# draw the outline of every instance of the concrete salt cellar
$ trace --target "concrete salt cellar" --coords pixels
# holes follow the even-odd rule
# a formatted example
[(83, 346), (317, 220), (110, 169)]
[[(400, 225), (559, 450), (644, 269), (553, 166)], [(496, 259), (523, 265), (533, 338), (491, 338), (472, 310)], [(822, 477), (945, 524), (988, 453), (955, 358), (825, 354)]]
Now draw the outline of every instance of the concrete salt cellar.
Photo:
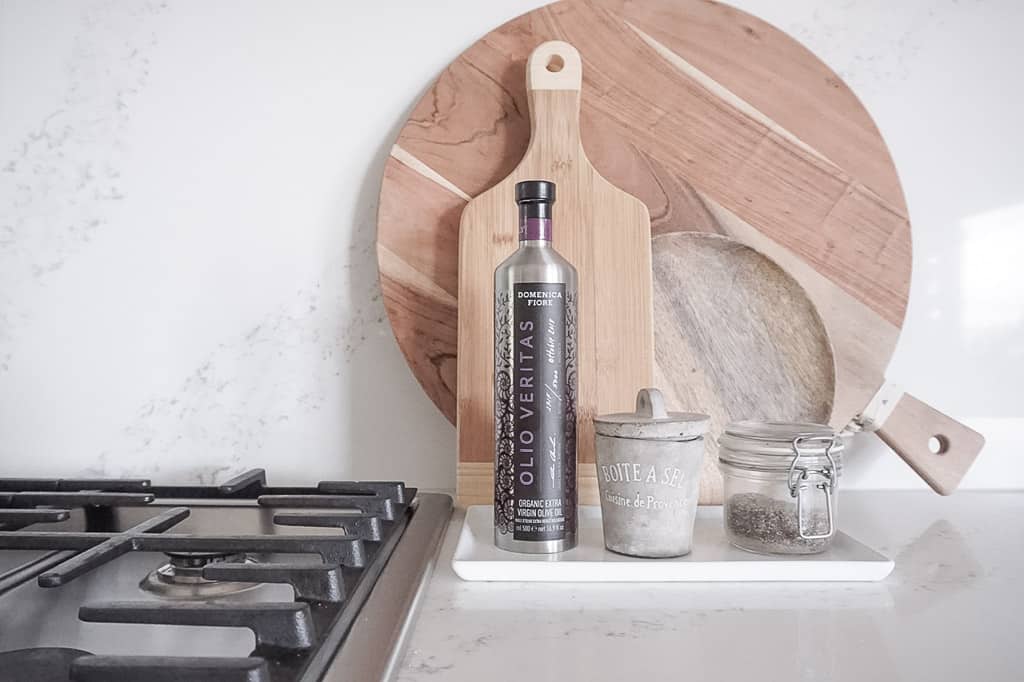
[(605, 543), (609, 550), (627, 555), (652, 558), (680, 556), (690, 553), (704, 447), (704, 436), (711, 420), (704, 414), (666, 411), (661, 391), (651, 388), (638, 391), (635, 412), (603, 415), (594, 419), (598, 481)]

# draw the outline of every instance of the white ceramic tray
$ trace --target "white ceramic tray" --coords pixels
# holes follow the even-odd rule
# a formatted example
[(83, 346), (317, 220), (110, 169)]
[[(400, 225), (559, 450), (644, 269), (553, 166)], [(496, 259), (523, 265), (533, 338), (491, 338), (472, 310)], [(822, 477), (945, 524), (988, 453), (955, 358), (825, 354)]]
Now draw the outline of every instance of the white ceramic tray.
[(687, 556), (671, 559), (641, 559), (613, 553), (604, 548), (599, 506), (579, 507), (578, 547), (558, 555), (526, 555), (499, 550), (493, 544), (493, 514), (491, 506), (470, 506), (467, 511), (452, 563), (455, 573), (466, 581), (612, 582), (617, 581), (659, 582), (758, 581), (876, 581), (884, 579), (895, 567), (892, 561), (842, 532), (837, 533), (829, 550), (820, 554), (795, 557), (758, 555), (735, 548), (726, 541), (722, 527), (722, 507), (699, 507), (697, 514), (692, 552)]

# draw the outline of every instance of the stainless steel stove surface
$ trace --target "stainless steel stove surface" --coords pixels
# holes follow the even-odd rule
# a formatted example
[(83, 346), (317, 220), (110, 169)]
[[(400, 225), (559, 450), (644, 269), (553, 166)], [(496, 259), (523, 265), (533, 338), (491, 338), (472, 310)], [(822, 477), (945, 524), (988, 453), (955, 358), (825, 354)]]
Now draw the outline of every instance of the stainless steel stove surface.
[(431, 567), (453, 503), (446, 495), (420, 493), (397, 482), (324, 482), (315, 487), (267, 487), (263, 470), (253, 470), (219, 486), (152, 486), (148, 480), (52, 480), (0, 478), (0, 679), (38, 682), (77, 681), (215, 682), (368, 681), (388, 678), (401, 651), (402, 637)]

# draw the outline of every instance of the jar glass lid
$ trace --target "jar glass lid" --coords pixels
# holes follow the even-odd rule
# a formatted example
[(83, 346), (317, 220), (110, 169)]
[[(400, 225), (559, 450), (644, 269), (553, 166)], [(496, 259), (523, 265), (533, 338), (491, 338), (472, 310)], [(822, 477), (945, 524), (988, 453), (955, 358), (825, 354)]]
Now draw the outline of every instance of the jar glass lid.
[(749, 420), (729, 423), (718, 441), (720, 462), (753, 468), (772, 469), (786, 469), (796, 455), (811, 464), (817, 463), (824, 465), (831, 457), (837, 468), (841, 468), (841, 455), (846, 443), (829, 426), (815, 423), (754, 421)]
[(798, 437), (807, 438), (817, 438), (835, 436), (834, 432), (829, 426), (810, 422), (784, 422), (746, 420), (728, 423), (724, 431), (724, 434), (740, 438), (761, 441), (791, 441)]

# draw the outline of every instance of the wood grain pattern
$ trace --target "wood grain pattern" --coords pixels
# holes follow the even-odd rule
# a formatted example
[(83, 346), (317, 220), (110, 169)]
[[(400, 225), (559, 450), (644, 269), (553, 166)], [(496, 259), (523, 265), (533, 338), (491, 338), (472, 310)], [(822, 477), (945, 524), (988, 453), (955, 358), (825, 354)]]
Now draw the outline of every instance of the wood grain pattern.
[(882, 350), (894, 347), (900, 330), (855, 299), (833, 281), (824, 276), (796, 254), (782, 246), (708, 197), (695, 193), (693, 200), (708, 214), (701, 219), (716, 232), (754, 249), (778, 265), (798, 283), (821, 317), (832, 343), (835, 368), (835, 382), (831, 416), (827, 422), (839, 431), (868, 403), (885, 380), (884, 373), (887, 356), (881, 357)]
[[(732, 135), (733, 127), (747, 118), (725, 105), (711, 119), (724, 118), (728, 127), (689, 129), (686, 121), (708, 116), (706, 103), (683, 121), (693, 99), (715, 101), (719, 98), (688, 79), (630, 28), (630, 24), (668, 48), (841, 168), (841, 176), (857, 180), (864, 194), (883, 197), (880, 225), (860, 233), (848, 210), (857, 208), (858, 197), (851, 195), (825, 225), (799, 226), (783, 241), (816, 271), (854, 273), (838, 275), (845, 295), (862, 305), (882, 289), (884, 317), (897, 332), (905, 309), (910, 269), (910, 234), (898, 178), (886, 148), (869, 115), (838, 76), (793, 39), (762, 21), (728, 6), (694, 0), (645, 0), (638, 2), (609, 0), (595, 3), (562, 2), (528, 13), (487, 34), (452, 63), (415, 107), (397, 139), (398, 147), (472, 197), (512, 172), (529, 141), (529, 110), (523, 77), (526, 56), (539, 42), (592, 32), (576, 43), (587, 65), (581, 108), (581, 134), (591, 162), (609, 181), (642, 200), (650, 210), (653, 234), (712, 227), (680, 224), (690, 217), (697, 192), (768, 235), (758, 216), (774, 211), (772, 239), (789, 231), (790, 217), (802, 204), (762, 188), (759, 202), (748, 202), (742, 185), (718, 194), (743, 156), (706, 141), (702, 149), (686, 151), (654, 136), (635, 133), (640, 123), (672, 118), (683, 136), (700, 140)], [(416, 225), (443, 225), (447, 209), (420, 195), (407, 196), (404, 185), (384, 180), (380, 202), (404, 203), (411, 215), (400, 220), (382, 216), (378, 226), (381, 239), (389, 239), (400, 262), (414, 261), (421, 246), (405, 240), (405, 233)], [(442, 328), (432, 342), (424, 343), (425, 328), (415, 336), (397, 330), (416, 373), (442, 411), (452, 419), (456, 411), (454, 385), (439, 394), (433, 363), (421, 347), (437, 348), (445, 335)], [(457, 253), (438, 250), (434, 257), (439, 281), (457, 277)], [(623, 84), (595, 74), (610, 60), (620, 61), (628, 76)], [(831, 201), (844, 196), (845, 184), (828, 182), (829, 192), (815, 215), (829, 215)], [(895, 344), (896, 334), (883, 334), (873, 348), (884, 366)], [(791, 177), (787, 155), (761, 153), (756, 158), (784, 165), (779, 177)], [(766, 132), (756, 127), (736, 138), (755, 150)], [(799, 170), (821, 162), (817, 155), (797, 156)], [(642, 86), (650, 69), (660, 73), (657, 87)], [(688, 82), (687, 96), (670, 95), (679, 81)], [(713, 170), (728, 166), (715, 185), (706, 182)], [(596, 105), (605, 96), (620, 104), (619, 109)], [(836, 241), (836, 233), (854, 224), (853, 232)], [(405, 273), (389, 273), (384, 262), (381, 275), (401, 279)], [(453, 193), (437, 184), (432, 190), (443, 197)], [(805, 183), (796, 196), (818, 191)], [(634, 118), (631, 111), (641, 108), (649, 114)], [(760, 178), (779, 169), (761, 167)], [(393, 326), (398, 317), (387, 300)], [(388, 168), (401, 162), (392, 157)]]
[[(694, 231), (722, 233), (764, 254), (790, 274), (818, 310), (834, 345), (835, 385), (830, 423), (840, 429), (865, 406), (881, 383), (902, 323), (908, 294), (911, 259), (909, 222), (898, 178), (885, 145), (867, 112), (843, 82), (800, 44), (768, 24), (728, 6), (702, 0), (574, 0), (554, 4), (519, 17), (485, 36), (454, 61), (416, 106), (400, 134), (381, 193), (380, 239), (389, 245), (381, 258), (382, 279), (392, 292), (385, 300), (402, 349), (429, 395), (451, 420), (456, 411), (455, 382), (438, 368), (454, 354), (451, 320), (441, 321), (458, 261), (448, 242), (415, 236), (434, 229), (450, 235), (453, 206), (495, 184), (513, 170), (528, 145), (530, 130), (528, 96), (523, 81), (527, 54), (543, 40), (565, 39), (577, 46), (585, 63), (579, 134), (596, 171), (649, 207), (653, 235)], [(463, 460), (459, 468), (460, 490), (478, 489), (491, 496), (487, 469)], [(409, 191), (411, 180), (391, 171), (396, 164), (415, 168), (430, 183)], [(414, 291), (418, 300), (403, 299), (406, 291)], [(385, 213), (384, 204), (403, 207)]]
[[(653, 268), (655, 280), (655, 328), (657, 371), (656, 383), (674, 409), (698, 410), (711, 416), (711, 433), (720, 434), (728, 422), (740, 419), (825, 422), (830, 418), (834, 389), (834, 365), (830, 341), (823, 322), (801, 286), (778, 265), (748, 246), (721, 236), (694, 232), (663, 235), (653, 240)], [(721, 504), (722, 492), (715, 438), (708, 438), (703, 465), (700, 498), (704, 504)]]
[[(526, 66), (533, 130), (531, 140), (523, 159), (507, 177), (472, 199), (463, 211), (459, 236), (459, 307), (458, 348), (474, 350), (458, 355), (458, 438), (460, 462), (491, 462), (494, 450), (493, 397), (493, 270), (517, 248), (518, 213), (514, 200), (514, 184), (526, 179), (548, 179), (558, 186), (554, 210), (554, 248), (578, 269), (577, 348), (577, 444), (580, 463), (593, 463), (593, 415), (630, 408), (638, 387), (649, 384), (653, 378), (654, 357), (649, 215), (643, 203), (609, 184), (590, 165), (579, 136), (581, 66), (577, 51), (565, 42), (553, 41), (537, 46)], [(545, 68), (551, 58), (558, 58), (561, 70), (552, 73)]]
[[(983, 447), (985, 440), (981, 434), (941, 413), (909, 394), (904, 394), (897, 403), (893, 412), (878, 431), (879, 437), (902, 457), (906, 463), (937, 492), (944, 495), (951, 494), (959, 484), (968, 469)], [(933, 437), (936, 441), (936, 452), (929, 449), (929, 442)]]
[(621, 15), (631, 24), (653, 38), (784, 129), (790, 132), (894, 206), (904, 206), (904, 201), (898, 177), (885, 144), (870, 116), (847, 85), (800, 43), (774, 27), (730, 5), (705, 1), (691, 2), (676, 0), (600, 0), (598, 4)]
[[(793, 280), (800, 290), (779, 298), (773, 312), (781, 321), (804, 318), (806, 302), (821, 316), (828, 337), (823, 339), (818, 325), (811, 323), (774, 329), (763, 338), (772, 340), (775, 351), (782, 349), (811, 366), (821, 366), (829, 341), (834, 341), (834, 384), (820, 376), (821, 386), (833, 393), (831, 417), (826, 420), (838, 431), (850, 426), (850, 418), (865, 409), (885, 379), (875, 351), (877, 344), (894, 345), (899, 331), (795, 255), (708, 198), (692, 190), (686, 205), (691, 217), (677, 211), (679, 225), (718, 232), (771, 257)], [(950, 495), (972, 465), (985, 443), (982, 435), (905, 393), (877, 434), (937, 492)], [(771, 374), (743, 384), (743, 374), (734, 371), (730, 377), (717, 376), (717, 382), (703, 382), (708, 393), (700, 398), (713, 416), (712, 432), (716, 432), (716, 423), (751, 415), (773, 414), (781, 420), (799, 420), (805, 403), (788, 393), (795, 388), (777, 380), (775, 384), (776, 398), (762, 389), (764, 383), (772, 384)], [(658, 267), (659, 242), (683, 235), (668, 235), (654, 239), (655, 269), (656, 342), (659, 382), (669, 387), (683, 375), (664, 366), (680, 344), (662, 331), (675, 320), (664, 320), (666, 287), (659, 285), (672, 276)], [(721, 502), (720, 478), (714, 464), (715, 446), (708, 443), (701, 487), (701, 503)], [(694, 300), (709, 294), (705, 288), (714, 286), (715, 272), (731, 267), (725, 259), (713, 268), (704, 268), (705, 277), (691, 279), (688, 297)], [(722, 349), (705, 347), (704, 362), (714, 367), (735, 367), (736, 363)], [(945, 448), (939, 457), (927, 448), (931, 437), (939, 438)], [(735, 393), (757, 397), (762, 403), (736, 404)], [(702, 334), (699, 325), (678, 327), (682, 336)], [(805, 384), (798, 389), (805, 399), (822, 393)], [(736, 332), (726, 327), (714, 330), (720, 339), (727, 340)], [(802, 369), (792, 366), (784, 370), (796, 379), (802, 376)], [(773, 357), (768, 353), (763, 368), (773, 367)], [(824, 421), (807, 413), (812, 421)]]
[[(395, 191), (382, 192), (378, 210), (378, 224), (401, 224), (407, 227), (403, 232), (379, 230), (377, 250), (384, 301), (397, 340), (408, 363), (429, 397), (453, 423), (456, 417), (454, 401), (449, 399), (456, 391), (457, 307), (457, 272), (451, 269), (445, 254), (457, 251), (458, 223), (465, 200), (449, 191), (438, 191), (438, 185), (392, 157), (385, 166), (384, 184)], [(424, 210), (432, 217), (430, 223), (421, 220)]]
[[(697, 402), (705, 402), (713, 420), (711, 433), (720, 433), (721, 424), (750, 415), (773, 415), (774, 419), (826, 421), (839, 431), (869, 402), (884, 379), (872, 350), (875, 343), (894, 345), (899, 330), (856, 300), (797, 256), (693, 188), (682, 178), (663, 173), (672, 183), (674, 195), (686, 198), (675, 203), (672, 214), (673, 225), (679, 230), (714, 233), (746, 246), (793, 279), (787, 296), (773, 310), (779, 325), (791, 317), (808, 321), (806, 325), (791, 325), (783, 332), (775, 327), (761, 327), (779, 335), (774, 342), (790, 355), (787, 371), (805, 380), (789, 387), (777, 374), (773, 389), (781, 394), (777, 402), (755, 382), (745, 382), (742, 372), (718, 348), (704, 344), (703, 364), (726, 363), (730, 380), (714, 384), (708, 376), (700, 383), (703, 395), (697, 399), (686, 387), (672, 390), (671, 385), (687, 381), (671, 358), (676, 354), (690, 355), (688, 337), (701, 334), (700, 324), (694, 329), (656, 315), (656, 367), (658, 386), (668, 386), (668, 396), (683, 409), (696, 409)], [(716, 504), (722, 501), (721, 479), (715, 461), (717, 451), (713, 443), (707, 444), (700, 498), (702, 504)], [(685, 298), (699, 300), (716, 296), (721, 288), (712, 269), (690, 279)], [(673, 288), (665, 284), (681, 276), (655, 266), (655, 311), (671, 311)], [(668, 232), (654, 239), (655, 263), (658, 259), (659, 243), (677, 244), (680, 249), (693, 244), (685, 234)], [(711, 310), (703, 323), (727, 339), (734, 334), (726, 322)], [(810, 368), (804, 371), (794, 366), (802, 355)], [(839, 340), (830, 351), (832, 336), (822, 337), (822, 324), (825, 331)], [(822, 383), (816, 390), (810, 377), (815, 375)], [(716, 268), (733, 268), (726, 258)], [(833, 370), (829, 372), (826, 357), (831, 353)], [(756, 399), (744, 402), (737, 392)], [(803, 396), (791, 395), (796, 384)], [(769, 355), (767, 366), (779, 363)], [(809, 322), (820, 315), (821, 325)], [(764, 341), (775, 337), (771, 334), (763, 334)], [(817, 410), (812, 407), (813, 401), (821, 401)], [(747, 318), (737, 324), (747, 325)], [(806, 309), (809, 303), (815, 314)]]

